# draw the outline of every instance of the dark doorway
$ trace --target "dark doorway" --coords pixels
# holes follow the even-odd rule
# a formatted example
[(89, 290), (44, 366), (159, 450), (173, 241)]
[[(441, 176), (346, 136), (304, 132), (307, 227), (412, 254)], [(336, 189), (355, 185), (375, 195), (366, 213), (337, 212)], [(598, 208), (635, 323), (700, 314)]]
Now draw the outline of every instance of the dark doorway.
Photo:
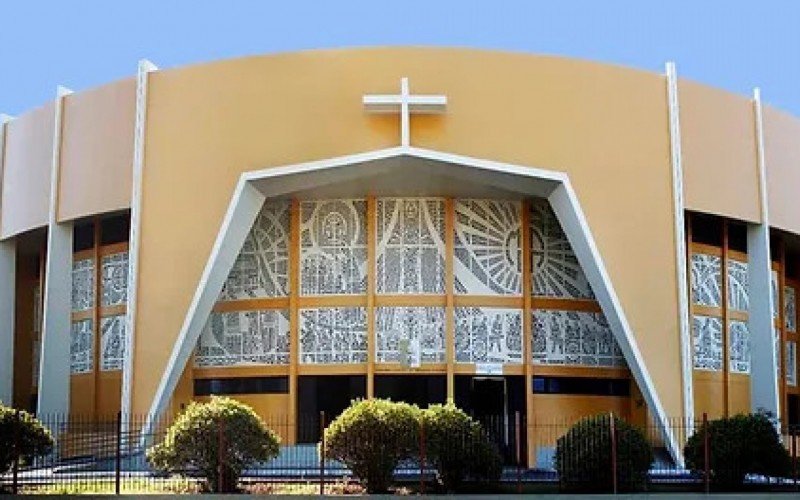
[(298, 381), (298, 398), (297, 435), (299, 443), (311, 443), (318, 442), (320, 435), (320, 420), (321, 412), (325, 412), (325, 418), (327, 423), (338, 416), (355, 399), (362, 399), (366, 397), (366, 377), (362, 375), (339, 375), (335, 376), (299, 376)]
[(442, 375), (377, 375), (374, 380), (375, 386), (375, 397), (389, 399), (393, 401), (404, 402), (417, 405), (421, 408), (425, 408), (432, 404), (443, 404), (446, 399), (446, 377)]

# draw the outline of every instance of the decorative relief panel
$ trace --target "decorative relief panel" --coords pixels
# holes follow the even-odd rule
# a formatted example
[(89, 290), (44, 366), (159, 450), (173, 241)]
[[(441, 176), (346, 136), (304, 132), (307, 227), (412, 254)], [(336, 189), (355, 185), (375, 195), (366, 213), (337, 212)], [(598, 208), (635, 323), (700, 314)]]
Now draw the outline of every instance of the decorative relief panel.
[(93, 326), (93, 322), (90, 318), (72, 323), (71, 331), (70, 355), (71, 359), (70, 370), (72, 374), (90, 373), (93, 369), (93, 339), (94, 335)]
[(127, 300), (128, 264), (128, 252), (122, 252), (103, 256), (101, 260), (101, 305), (105, 307), (125, 304)]
[(466, 307), (455, 307), (455, 350), (456, 362), (463, 363), (501, 363), (516, 364), (522, 362), (522, 311), (517, 309)]
[(781, 380), (781, 353), (780, 338), (781, 334), (780, 330), (777, 326), (773, 326), (773, 347), (775, 359), (776, 371), (777, 380)]
[(615, 340), (612, 332), (604, 316), (600, 313), (551, 310), (533, 310), (533, 327), (532, 350), (534, 364), (612, 367), (626, 367), (624, 357)]
[(367, 261), (366, 236), (366, 200), (325, 200), (301, 202), (301, 295), (358, 294), (366, 293)]
[(537, 200), (531, 203), (531, 253), (533, 277), (533, 294), (537, 296), (576, 299), (594, 299), (594, 294), (569, 242), (547, 200)]
[(521, 295), (521, 262), (520, 203), (516, 202), (496, 200), (467, 200), (455, 200), (455, 229), (454, 268), (456, 293), (479, 295)]
[(780, 303), (778, 289), (779, 291), (779, 285), (778, 272), (775, 270), (771, 270), (771, 283), (772, 305), (772, 310), (773, 320), (778, 320), (779, 318)]
[(787, 341), (786, 344), (786, 354), (785, 352), (787, 367), (786, 376), (787, 386), (797, 386), (797, 370), (796, 347), (796, 342), (792, 341)]
[(212, 367), (258, 365), (284, 365), (289, 363), (289, 329), (288, 310), (261, 310), (224, 313), (212, 313), (200, 337), (195, 357), (195, 367)]
[(748, 323), (741, 321), (733, 320), (729, 322), (730, 359), (729, 360), (730, 371), (733, 373), (750, 374), (750, 337)]
[(444, 255), (445, 251), (444, 234), (445, 207), (444, 200), (433, 198), (411, 198), (405, 199), (385, 198), (377, 199), (377, 237), (376, 266), (377, 294), (445, 294), (444, 286), (445, 264)]
[(723, 354), (722, 335), (722, 322), (719, 318), (700, 315), (693, 315), (693, 330), (694, 350), (693, 363), (694, 369), (712, 371), (721, 371), (723, 362), (722, 359)]
[(728, 260), (727, 272), (728, 278), (728, 296), (727, 300), (729, 309), (743, 311), (747, 311), (749, 307), (748, 263), (734, 260)]
[(784, 296), (785, 302), (784, 306), (785, 326), (786, 330), (790, 332), (797, 332), (797, 311), (796, 292), (794, 287), (788, 286), (784, 286)]
[(706, 306), (715, 307), (722, 307), (721, 292), (722, 285), (721, 268), (722, 259), (720, 257), (706, 254), (696, 253), (691, 254), (691, 282), (693, 303)]
[(74, 261), (72, 267), (72, 312), (88, 310), (94, 308), (94, 294), (95, 290), (94, 277), (94, 259), (81, 259), (83, 260)]
[(330, 308), (306, 309), (300, 309), (300, 341), (299, 350), (300, 362), (306, 364), (329, 364), (362, 363), (367, 361), (366, 314), (366, 307), (332, 307)]
[(287, 296), (289, 292), (289, 284), (290, 202), (281, 200), (272, 200), (265, 202), (244, 242), (241, 250), (226, 281), (220, 296), (220, 300), (234, 300), (256, 298), (279, 297)]
[(441, 307), (377, 307), (375, 320), (377, 339), (376, 358), (378, 362), (399, 362), (403, 343), (407, 344), (409, 351), (418, 349), (420, 361), (424, 363), (440, 363), (445, 361), (445, 309)]
[(101, 336), (101, 371), (107, 371), (122, 370), (124, 361), (125, 338), (126, 336), (125, 315), (115, 315), (101, 318), (100, 324)]

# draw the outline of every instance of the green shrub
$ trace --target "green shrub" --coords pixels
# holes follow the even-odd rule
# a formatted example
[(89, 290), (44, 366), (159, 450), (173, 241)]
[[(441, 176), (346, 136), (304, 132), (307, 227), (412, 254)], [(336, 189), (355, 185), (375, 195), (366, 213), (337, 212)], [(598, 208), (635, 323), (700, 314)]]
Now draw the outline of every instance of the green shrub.
[[(715, 489), (729, 490), (739, 488), (744, 482), (746, 474), (758, 474), (768, 476), (778, 476), (787, 475), (790, 470), (790, 456), (781, 443), (779, 436), (768, 415), (763, 414), (741, 415), (710, 421), (707, 426), (709, 449), (709, 469), (711, 473), (711, 482)], [(706, 429), (699, 425), (696, 431), (688, 440), (684, 450), (687, 467), (697, 473), (703, 473), (705, 469), (705, 451), (704, 446)]]
[[(212, 492), (235, 491), (238, 479), (242, 471), (256, 462), (270, 460), (278, 455), (280, 439), (260, 418), (250, 407), (230, 398), (212, 397), (209, 403), (191, 403), (167, 431), (166, 439), (147, 451), (147, 458), (154, 467), (165, 472), (179, 472), (189, 469), (196, 469), (207, 481)], [(220, 461), (220, 441), (222, 441), (222, 475), (218, 468)]]
[[(610, 428), (611, 416), (603, 414), (582, 419), (572, 426), (568, 432), (557, 441), (555, 461), (562, 487), (569, 490), (576, 490), (608, 492), (613, 489), (611, 435)], [(654, 459), (652, 448), (642, 432), (619, 418), (613, 417), (616, 433), (617, 465), (616, 470), (618, 491), (639, 491), (646, 488), (648, 470)]]
[(498, 480), (502, 469), (502, 460), (494, 444), (483, 429), (481, 425), (460, 409), (451, 404), (445, 405), (433, 405), (422, 412), (422, 421), (424, 426), (426, 459), (431, 464), (435, 466), (442, 482), (447, 491), (451, 492), (459, 490), (465, 478), (469, 477), (477, 481), (490, 482)]
[(369, 493), (382, 493), (387, 491), (392, 479), (393, 472), (401, 460), (415, 456), (418, 444), (419, 410), (416, 406), (379, 399), (355, 401), (325, 429), (325, 457), (342, 461), (364, 485)]
[(27, 412), (10, 408), (0, 404), (0, 475), (11, 469), (16, 458), (18, 458), (22, 464), (29, 463), (36, 458), (49, 454), (53, 450), (54, 442), (49, 430), (44, 427), (37, 419)]

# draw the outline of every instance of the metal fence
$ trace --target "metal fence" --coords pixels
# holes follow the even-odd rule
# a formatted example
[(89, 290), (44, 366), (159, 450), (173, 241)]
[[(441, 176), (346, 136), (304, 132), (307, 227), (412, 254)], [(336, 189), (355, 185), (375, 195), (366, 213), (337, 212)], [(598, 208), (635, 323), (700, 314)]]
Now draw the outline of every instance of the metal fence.
[[(654, 424), (637, 425), (652, 446), (654, 458), (642, 485), (629, 472), (635, 444), (615, 426), (616, 420), (607, 415), (600, 420), (601, 432), (590, 433), (570, 442), (565, 438), (576, 419), (526, 421), (525, 415), (476, 416), (501, 457), (504, 465), (499, 484), (492, 485), (496, 492), (562, 491), (575, 489), (576, 478), (585, 481), (586, 490), (613, 492), (642, 488), (652, 491), (710, 491), (715, 477), (723, 472), (712, 468), (714, 444), (707, 433), (703, 445), (703, 461), (692, 470), (672, 460), (664, 441), (662, 429)], [(67, 417), (39, 416), (40, 421), (52, 432), (55, 442), (53, 453), (30, 461), (15, 460), (9, 472), (0, 471), (0, 492), (21, 493), (191, 493), (204, 491), (206, 483), (197, 471), (187, 470), (168, 475), (154, 469), (147, 459), (146, 448), (165, 439), (172, 420), (162, 417), (146, 427), (146, 418), (87, 418), (71, 415)], [(282, 438), (278, 457), (245, 470), (238, 485), (242, 491), (254, 493), (354, 493), (362, 491), (358, 482), (343, 464), (330, 459), (320, 460), (326, 449), (323, 430), (330, 419), (323, 413), (301, 416), (291, 421), (284, 415), (264, 419), (265, 423)], [(415, 457), (402, 463), (395, 471), (395, 483), (412, 491), (433, 492), (440, 488), (436, 468), (430, 457), (428, 437), (421, 426)], [(781, 428), (782, 441), (790, 455), (790, 468), (780, 477), (749, 475), (742, 490), (800, 491), (798, 476), (798, 452), (800, 428)], [(706, 418), (691, 422), (679, 419), (670, 420), (668, 430), (682, 450), (690, 435), (708, 426)], [(216, 448), (220, 467), (236, 444), (226, 442), (227, 435), (221, 427)], [(14, 450), (21, 446), (16, 433), (12, 433), (11, 442), (0, 442), (0, 450)], [(561, 446), (561, 477), (556, 462), (556, 449)]]

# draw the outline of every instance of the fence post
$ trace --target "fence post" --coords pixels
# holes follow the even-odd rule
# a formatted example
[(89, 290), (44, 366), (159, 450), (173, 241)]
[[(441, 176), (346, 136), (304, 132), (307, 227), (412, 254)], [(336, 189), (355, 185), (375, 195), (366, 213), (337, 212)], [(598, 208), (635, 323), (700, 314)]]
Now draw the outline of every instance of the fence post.
[(709, 443), (708, 420), (707, 413), (704, 412), (702, 418), (703, 437), (704, 461), (704, 488), (706, 493), (709, 493), (710, 489), (710, 456)]
[(319, 460), (320, 480), (320, 495), (325, 495), (325, 456), (326, 452), (325, 433), (325, 411), (320, 411), (320, 456)]
[(420, 456), (419, 464), (420, 482), (420, 493), (424, 495), (425, 493), (425, 482), (424, 471), (426, 459), (425, 440), (425, 435), (424, 420), (421, 419), (420, 422), (419, 436)]
[(611, 450), (611, 463), (612, 485), (612, 492), (616, 495), (618, 491), (617, 462), (617, 446), (615, 421), (613, 412), (609, 412), (609, 417), (610, 442)]
[(19, 409), (14, 409), (14, 421), (13, 432), (14, 436), (13, 453), (12, 489), (12, 495), (18, 495), (18, 479), (19, 457), (19, 438), (21, 430)]
[(516, 410), (515, 415), (515, 453), (517, 473), (517, 492), (520, 493), (522, 492), (522, 487), (521, 476), (522, 472), (521, 465), (521, 445), (520, 441), (521, 437), (520, 426), (521, 425), (520, 418), (520, 412)]
[(121, 464), (121, 438), (122, 440), (121, 432), (122, 428), (121, 421), (121, 411), (118, 410), (116, 420), (116, 432), (115, 455), (115, 494), (120, 496)]

